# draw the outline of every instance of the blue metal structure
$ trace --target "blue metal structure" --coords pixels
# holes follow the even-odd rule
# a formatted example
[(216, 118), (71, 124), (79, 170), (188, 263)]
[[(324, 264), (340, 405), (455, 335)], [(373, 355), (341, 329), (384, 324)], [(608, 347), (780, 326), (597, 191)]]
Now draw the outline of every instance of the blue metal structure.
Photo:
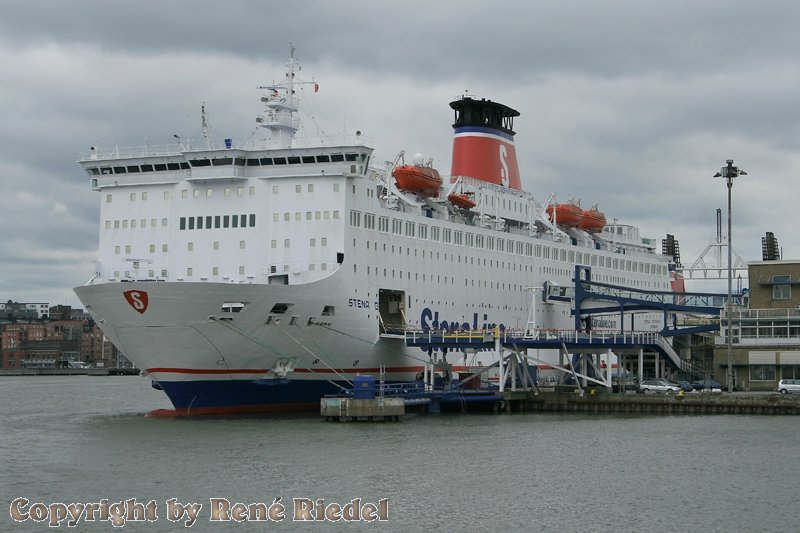
[[(583, 318), (596, 314), (604, 314), (619, 312), (622, 319), (625, 312), (642, 311), (661, 311), (664, 319), (661, 333), (664, 337), (712, 331), (719, 331), (719, 323), (715, 323), (688, 327), (678, 327), (674, 320), (675, 313), (683, 313), (698, 314), (719, 317), (721, 309), (725, 306), (727, 295), (714, 293), (655, 291), (639, 289), (592, 281), (591, 274), (591, 267), (576, 264), (575, 271), (574, 308), (572, 312), (575, 318), (575, 330), (583, 329)], [(601, 301), (611, 303), (607, 306), (587, 307), (583, 304), (589, 301)], [(670, 315), (674, 319), (670, 326)], [(738, 300), (743, 295), (735, 295)], [(623, 320), (619, 320), (622, 327)]]

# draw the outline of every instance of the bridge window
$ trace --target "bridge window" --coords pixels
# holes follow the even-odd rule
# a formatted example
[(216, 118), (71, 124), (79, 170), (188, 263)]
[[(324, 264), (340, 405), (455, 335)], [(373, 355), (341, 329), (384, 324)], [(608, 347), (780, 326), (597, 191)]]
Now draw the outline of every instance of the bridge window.
[(787, 275), (772, 275), (773, 293), (773, 300), (786, 300), (791, 299), (791, 277)]

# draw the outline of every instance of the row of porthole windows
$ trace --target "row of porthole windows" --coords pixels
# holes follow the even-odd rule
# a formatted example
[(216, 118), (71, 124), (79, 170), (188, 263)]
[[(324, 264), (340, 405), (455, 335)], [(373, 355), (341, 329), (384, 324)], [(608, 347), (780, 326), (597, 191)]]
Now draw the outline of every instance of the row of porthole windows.
[[(532, 272), (534, 266), (526, 264), (520, 264), (510, 261), (500, 261), (483, 258), (477, 258), (477, 265), (505, 270)], [(651, 288), (668, 288), (668, 284), (658, 284), (650, 281), (632, 280), (617, 276), (597, 274), (598, 281), (621, 284), (627, 283), (635, 286)], [(540, 266), (538, 271), (543, 274), (566, 276), (573, 276), (573, 270), (546, 266)], [(382, 252), (402, 255), (405, 248), (406, 255), (411, 256), (411, 247), (382, 243)], [(437, 261), (441, 259), (448, 260), (448, 254), (414, 248), (413, 257), (417, 257), (420, 251), (423, 259), (427, 256)], [(456, 255), (450, 253), (448, 261), (474, 265), (476, 257)], [(378, 241), (372, 241), (372, 249), (378, 251)], [(366, 249), (370, 250), (370, 241), (365, 240)], [(353, 238), (353, 246), (357, 247), (357, 239)]]
[[(330, 220), (331, 218), (338, 220), (340, 217), (338, 209), (333, 211), (305, 211), (305, 220)], [(292, 221), (292, 214), (289, 212), (284, 212), (282, 217), (284, 221)], [(303, 212), (294, 212), (294, 221), (301, 221), (303, 218)], [(273, 213), (273, 222), (278, 222), (282, 219), (280, 213)]]
[[(383, 277), (411, 280), (413, 275), (413, 281), (429, 282), (439, 284), (455, 285), (455, 278), (441, 275), (435, 275), (435, 280), (433, 274), (422, 273), (420, 281), (420, 273), (414, 273), (397, 269), (392, 269), (367, 266), (366, 269), (367, 275), (373, 275), (378, 276), (382, 273)], [(482, 280), (477, 280), (477, 286), (487, 288), (495, 290), (521, 291), (525, 288), (521, 285), (509, 283)], [(469, 280), (465, 279), (465, 286), (469, 286), (476, 287), (476, 279)], [(357, 265), (354, 264), (354, 273), (357, 273)]]
[[(295, 184), (295, 193), (302, 193), (303, 189), (303, 184)], [(333, 192), (340, 192), (340, 185), (338, 182), (332, 184)], [(311, 193), (314, 192), (314, 183), (309, 183), (306, 187), (307, 192)], [(273, 185), (272, 190), (273, 194), (279, 194), (280, 190), (279, 185)]]
[[(148, 269), (148, 278), (152, 279), (156, 279), (156, 270), (152, 269)], [(165, 269), (160, 270), (160, 277), (166, 279), (169, 272)], [(131, 274), (129, 270), (125, 270), (127, 271), (121, 272), (124, 274), (124, 278), (131, 279)], [(113, 275), (115, 279), (120, 279), (121, 271), (114, 271)]]
[[(325, 247), (328, 245), (328, 241), (327, 237), (322, 237), (318, 240), (321, 247)], [(291, 248), (291, 239), (283, 239), (283, 248)], [(309, 247), (316, 247), (317, 242), (317, 238), (309, 238)], [(274, 249), (278, 247), (278, 240), (274, 239), (270, 242), (270, 247)]]
[[(105, 229), (112, 229), (112, 225), (114, 229), (125, 229), (129, 228), (133, 229), (137, 228), (137, 219), (123, 220), (105, 220)], [(148, 219), (138, 219), (138, 227), (143, 229), (148, 227), (147, 226)], [(155, 229), (158, 225), (158, 219), (152, 218), (154, 219), (150, 219), (150, 227)], [(168, 218), (161, 218), (161, 227), (168, 227)]]
[[(198, 198), (202, 196), (209, 197), (213, 197), (215, 189), (211, 188), (207, 188), (204, 190), (199, 188), (191, 189), (191, 197)], [(130, 201), (134, 203), (138, 199), (142, 201), (147, 201), (149, 197), (149, 191), (144, 191), (140, 193), (133, 192), (129, 194)], [(223, 196), (231, 196), (233, 192), (233, 187), (224, 187), (222, 191)], [(237, 187), (236, 192), (238, 196), (244, 196), (245, 192), (245, 187)], [(189, 189), (181, 189), (181, 198), (189, 198)], [(163, 200), (169, 200), (171, 196), (170, 191), (163, 191)], [(256, 191), (255, 186), (250, 186), (248, 189), (248, 195), (255, 195)], [(112, 203), (114, 195), (110, 193), (105, 198), (106, 203)]]
[[(123, 249), (123, 245), (116, 245), (114, 248), (114, 254), (119, 255)], [(131, 254), (132, 246), (128, 244), (124, 246), (124, 254)], [(157, 245), (155, 244), (149, 244), (148, 249), (149, 253), (155, 253)], [(164, 254), (168, 252), (168, 244), (164, 243), (161, 246), (161, 250)]]
[[(635, 273), (666, 275), (666, 265), (650, 263), (599, 255), (591, 253), (545, 246), (540, 244), (525, 243), (511, 239), (489, 235), (476, 234), (430, 225), (430, 240), (459, 245), (534, 257), (557, 260), (574, 264), (583, 264), (627, 271)], [(391, 234), (428, 240), (428, 224), (418, 223), (396, 219), (392, 219)], [(350, 210), (350, 226), (361, 227), (362, 213), (357, 210)], [(378, 216), (378, 231), (390, 234), (389, 218), (384, 216)], [(364, 213), (364, 229), (375, 230), (375, 215), (371, 213)]]

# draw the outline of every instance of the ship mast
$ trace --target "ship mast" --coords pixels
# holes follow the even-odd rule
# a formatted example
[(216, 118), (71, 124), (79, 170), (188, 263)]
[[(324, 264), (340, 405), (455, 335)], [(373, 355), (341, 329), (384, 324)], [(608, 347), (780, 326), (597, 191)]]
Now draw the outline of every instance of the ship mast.
[(295, 71), (300, 69), (295, 56), (295, 48), (291, 45), (289, 60), (286, 65), (285, 79), (281, 82), (266, 86), (259, 86), (258, 89), (265, 90), (265, 94), (261, 97), (261, 101), (265, 104), (266, 110), (264, 114), (257, 117), (256, 122), (271, 133), (270, 144), (275, 147), (291, 147), (294, 136), (298, 129), (299, 122), (296, 116), (299, 102), (295, 95)]

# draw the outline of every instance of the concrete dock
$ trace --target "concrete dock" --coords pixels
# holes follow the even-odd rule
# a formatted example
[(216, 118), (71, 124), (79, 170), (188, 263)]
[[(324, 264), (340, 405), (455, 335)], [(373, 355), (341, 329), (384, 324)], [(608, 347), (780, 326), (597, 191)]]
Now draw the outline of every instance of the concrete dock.
[(579, 395), (575, 393), (541, 391), (538, 395), (525, 391), (503, 393), (503, 398), (496, 407), (495, 411), (504, 413), (521, 412), (596, 413), (667, 414), (739, 414), (762, 415), (800, 415), (800, 397), (795, 397), (776, 394), (753, 396), (741, 395), (696, 393), (683, 395), (677, 394), (662, 394), (656, 395), (603, 393)]

